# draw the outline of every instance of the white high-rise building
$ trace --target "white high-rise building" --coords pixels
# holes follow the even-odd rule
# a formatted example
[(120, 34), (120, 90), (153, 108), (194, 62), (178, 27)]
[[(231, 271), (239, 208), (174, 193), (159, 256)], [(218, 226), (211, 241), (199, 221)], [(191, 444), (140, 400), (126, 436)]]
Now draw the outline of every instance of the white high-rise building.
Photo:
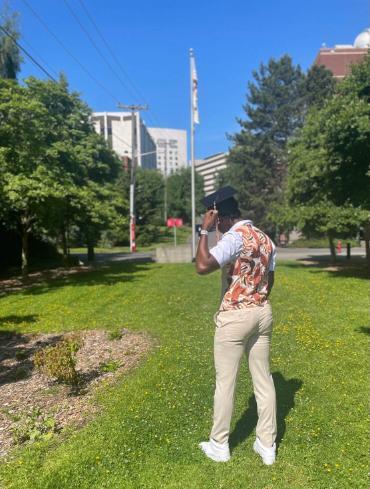
[(228, 153), (218, 153), (202, 159), (200, 159), (195, 161), (195, 168), (198, 173), (203, 176), (204, 182), (204, 189), (205, 195), (212, 193), (218, 189), (216, 189), (217, 177), (219, 172), (227, 167), (227, 161)]
[[(93, 112), (92, 119), (96, 132), (102, 135), (109, 145), (118, 155), (122, 159), (126, 158), (131, 159), (132, 151), (131, 140), (132, 142), (132, 130), (131, 113), (127, 112)], [(156, 146), (153, 140), (139, 114), (135, 113), (135, 126), (137, 146), (137, 166), (149, 169), (156, 169)]]
[(150, 127), (148, 130), (156, 145), (157, 149), (157, 168), (164, 174), (169, 175), (182, 168), (187, 167), (187, 135), (186, 130), (163, 128), (156, 128)]

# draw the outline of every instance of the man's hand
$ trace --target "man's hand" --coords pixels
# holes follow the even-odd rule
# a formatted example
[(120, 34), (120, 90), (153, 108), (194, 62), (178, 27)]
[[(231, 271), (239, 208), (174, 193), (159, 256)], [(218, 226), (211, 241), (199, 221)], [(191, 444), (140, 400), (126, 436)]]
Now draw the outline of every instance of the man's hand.
[[(201, 235), (198, 245), (196, 256), (196, 269), (199, 274), (206, 274), (211, 272), (219, 268), (218, 264), (214, 257), (209, 253), (208, 242), (208, 235)], [(208, 210), (204, 216), (202, 225), (202, 229), (209, 231), (213, 228), (218, 218), (218, 210)]]
[(204, 216), (202, 225), (202, 229), (209, 231), (213, 228), (218, 218), (218, 211), (213, 209), (208, 211), (207, 211)]

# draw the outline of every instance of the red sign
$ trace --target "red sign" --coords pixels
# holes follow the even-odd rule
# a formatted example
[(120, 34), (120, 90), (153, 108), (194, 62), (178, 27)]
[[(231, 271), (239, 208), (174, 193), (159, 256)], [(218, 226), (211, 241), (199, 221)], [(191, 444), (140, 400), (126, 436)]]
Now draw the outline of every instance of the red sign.
[(168, 218), (167, 221), (167, 227), (179, 227), (183, 226), (183, 219), (181, 218)]

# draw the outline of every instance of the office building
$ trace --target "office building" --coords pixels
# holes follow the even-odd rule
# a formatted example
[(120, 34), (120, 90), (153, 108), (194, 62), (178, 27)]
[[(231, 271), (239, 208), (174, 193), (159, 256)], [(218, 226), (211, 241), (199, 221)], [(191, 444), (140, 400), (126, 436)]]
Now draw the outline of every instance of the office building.
[(205, 196), (215, 191), (217, 186), (217, 179), (219, 172), (227, 167), (227, 161), (228, 153), (217, 153), (206, 158), (197, 160), (195, 162), (195, 168), (198, 173), (203, 176), (204, 182), (204, 188)]
[(323, 65), (333, 73), (334, 78), (339, 79), (343, 79), (350, 71), (352, 65), (361, 62), (369, 51), (370, 45), (370, 29), (368, 28), (361, 32), (356, 38), (353, 45), (349, 44), (336, 45), (332, 48), (326, 47), (321, 48), (315, 60), (314, 64), (319, 65), (317, 66)]
[[(92, 121), (96, 132), (102, 135), (109, 145), (127, 166), (127, 159), (131, 159), (132, 124), (131, 113), (127, 112), (94, 112), (92, 115)], [(157, 165), (156, 160), (156, 145), (147, 128), (137, 112), (135, 115), (135, 136), (137, 143), (137, 166), (148, 169), (156, 169)]]
[(156, 128), (150, 127), (148, 130), (156, 145), (157, 151), (157, 168), (164, 174), (169, 175), (187, 166), (187, 135), (186, 130), (163, 128)]

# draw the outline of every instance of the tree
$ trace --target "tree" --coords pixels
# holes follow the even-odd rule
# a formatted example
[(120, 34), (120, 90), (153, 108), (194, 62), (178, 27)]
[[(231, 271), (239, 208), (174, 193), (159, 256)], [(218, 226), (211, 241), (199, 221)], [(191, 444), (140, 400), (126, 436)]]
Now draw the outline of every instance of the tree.
[(269, 231), (274, 232), (274, 225), (267, 217), (268, 211), (273, 203), (281, 200), (287, 165), (287, 155), (286, 146), (288, 140), (302, 124), (305, 104), (303, 94), (304, 75), (299, 66), (294, 66), (290, 57), (286, 55), (278, 60), (270, 59), (267, 65), (261, 64), (259, 70), (253, 72), (253, 81), (248, 83), (247, 101), (243, 108), (246, 114), (246, 119), (237, 119), (241, 127), (240, 132), (230, 137), (234, 145), (229, 154), (227, 169), (220, 176), (220, 181), (224, 184), (228, 183), (236, 188), (242, 211), (254, 219), (256, 223)]
[[(290, 145), (290, 157), (287, 193), (288, 204), (294, 207), (301, 225), (315, 227), (317, 222), (316, 213), (321, 208), (322, 217), (318, 226), (327, 231), (333, 258), (335, 258), (333, 239), (334, 233), (363, 224), (369, 230), (370, 204), (370, 167), (369, 163), (370, 145), (370, 106), (367, 94), (367, 90), (370, 85), (370, 55), (362, 64), (353, 67), (351, 74), (337, 86), (335, 95), (326, 101), (323, 107), (313, 107), (307, 116), (305, 125)], [(369, 244), (367, 240), (367, 255), (370, 261)]]
[(154, 225), (159, 225), (163, 223), (164, 195), (164, 183), (163, 176), (158, 172), (148, 169), (138, 168), (136, 172), (136, 189), (135, 196), (136, 218), (137, 224), (143, 226), (151, 224)]
[(322, 66), (313, 65), (307, 72), (303, 85), (303, 96), (307, 107), (317, 106), (318, 107), (334, 94), (336, 82), (331, 71)]
[[(183, 218), (185, 223), (191, 223), (192, 208), (191, 205), (191, 168), (183, 168), (177, 172), (170, 175), (167, 179), (168, 211), (168, 216)], [(195, 192), (196, 210), (199, 212), (202, 208), (201, 200), (204, 195), (203, 184), (203, 180), (202, 176), (195, 172)]]
[(79, 98), (78, 94), (69, 92), (66, 80), (62, 77), (58, 83), (30, 78), (22, 88), (13, 81), (0, 80), (0, 184), (1, 211), (4, 220), (18, 229), (22, 237), (22, 271), (27, 274), (28, 260), (28, 238), (31, 231), (43, 233), (57, 237), (61, 236), (65, 251), (68, 246), (65, 238), (70, 224), (78, 225), (86, 240), (90, 258), (93, 254), (93, 247), (102, 229), (115, 223), (126, 221), (120, 212), (127, 209), (126, 202), (113, 186), (119, 172), (119, 161), (100, 136), (96, 134), (89, 120), (90, 110)]
[(62, 175), (55, 159), (48, 157), (48, 144), (49, 128), (52, 123), (52, 118), (44, 106), (32, 97), (26, 87), (17, 86), (14, 81), (0, 80), (0, 118), (2, 122), (0, 126), (0, 193), (2, 217), (10, 224), (14, 225), (20, 233), (22, 240), (22, 271), (27, 274), (28, 260), (28, 239), (30, 231), (36, 227), (41, 227), (44, 215), (62, 199), (64, 192)]
[(20, 36), (18, 25), (18, 13), (10, 13), (6, 4), (0, 13), (0, 26), (10, 35), (8, 35), (0, 28), (0, 78), (13, 79), (17, 79), (17, 74), (20, 70), (20, 65), (22, 61), (18, 46), (15, 43), (13, 39), (18, 40)]
[(127, 207), (126, 202), (113, 184), (117, 179), (120, 167), (120, 162), (113, 152), (109, 149), (105, 142), (93, 129), (90, 122), (91, 111), (87, 105), (81, 101), (78, 93), (70, 92), (65, 77), (61, 76), (59, 82), (41, 81), (31, 77), (28, 81), (28, 87), (33, 97), (41, 101), (47, 109), (53, 120), (52, 133), (49, 140), (54, 157), (58, 160), (60, 167), (68, 178), (67, 186), (65, 190), (65, 197), (54, 222), (54, 228), (61, 240), (65, 257), (68, 251), (67, 235), (69, 226), (78, 223), (80, 234), (88, 249), (88, 259), (92, 260), (94, 256), (93, 249), (99, 239), (101, 232), (124, 222), (122, 211), (127, 215)]
[[(164, 224), (164, 180), (162, 174), (150, 169), (145, 169), (138, 167), (135, 172), (135, 210), (136, 222), (137, 244), (146, 245), (157, 240), (160, 232), (159, 226)], [(123, 171), (120, 177), (119, 186), (126, 198), (129, 198), (130, 176), (129, 172)], [(129, 236), (129, 230), (127, 227), (126, 235)]]

